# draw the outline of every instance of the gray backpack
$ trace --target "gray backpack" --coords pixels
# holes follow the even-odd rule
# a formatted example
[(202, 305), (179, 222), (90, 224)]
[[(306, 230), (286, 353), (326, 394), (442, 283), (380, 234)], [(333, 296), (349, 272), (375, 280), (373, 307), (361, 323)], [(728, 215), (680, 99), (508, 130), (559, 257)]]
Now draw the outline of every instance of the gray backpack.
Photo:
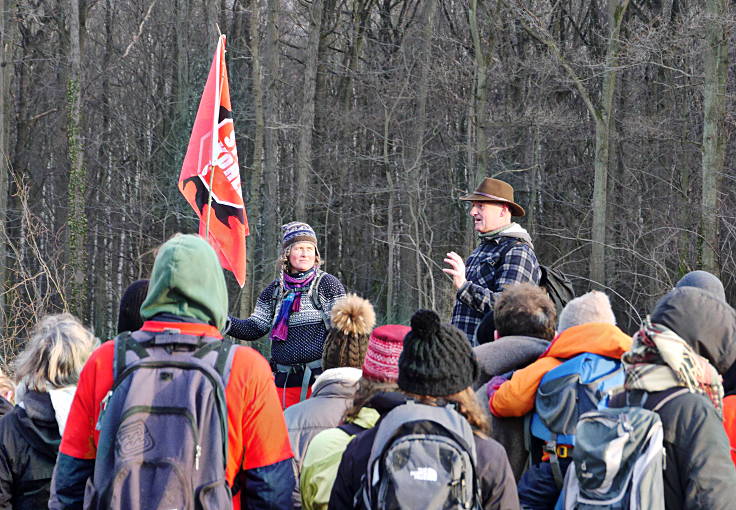
[(599, 509), (664, 510), (663, 470), (664, 466), (663, 428), (657, 410), (674, 398), (689, 390), (682, 389), (669, 394), (655, 405), (651, 411), (640, 407), (607, 408), (588, 412), (582, 415), (576, 429), (576, 442), (573, 454), (573, 461), (566, 474), (564, 487), (556, 508), (567, 510)]
[(450, 405), (440, 407), (421, 404), (410, 401), (389, 412), (379, 424), (360, 492), (356, 496), (356, 503), (361, 494), (365, 508), (375, 510), (419, 509), (426, 510), (455, 509), (480, 509), (480, 491), (475, 469), (476, 455), (472, 429), (466, 419)]
[(231, 507), (231, 493), (225, 479), (227, 452), (227, 412), (224, 389), (228, 378), (234, 351), (231, 341), (183, 334), (174, 329), (159, 333), (139, 332), (122, 334), (115, 339), (114, 384), (102, 403), (103, 407), (97, 425), (100, 435), (93, 478), (87, 482), (84, 509), (134, 509), (167, 510), (222, 509)]

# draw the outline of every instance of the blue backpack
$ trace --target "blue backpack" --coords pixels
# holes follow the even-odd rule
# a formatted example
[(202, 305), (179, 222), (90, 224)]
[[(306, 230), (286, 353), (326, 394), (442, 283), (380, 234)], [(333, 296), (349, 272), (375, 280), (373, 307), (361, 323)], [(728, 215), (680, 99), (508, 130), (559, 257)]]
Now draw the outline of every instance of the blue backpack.
[(531, 436), (544, 442), (544, 451), (549, 454), (553, 474), (559, 488), (562, 487), (563, 477), (558, 457), (568, 457), (566, 445), (575, 445), (575, 431), (580, 416), (584, 413), (598, 408), (599, 403), (608, 395), (623, 387), (624, 373), (620, 360), (590, 353), (581, 353), (546, 373), (539, 385), (535, 401), (535, 409), (531, 417), (529, 425)]

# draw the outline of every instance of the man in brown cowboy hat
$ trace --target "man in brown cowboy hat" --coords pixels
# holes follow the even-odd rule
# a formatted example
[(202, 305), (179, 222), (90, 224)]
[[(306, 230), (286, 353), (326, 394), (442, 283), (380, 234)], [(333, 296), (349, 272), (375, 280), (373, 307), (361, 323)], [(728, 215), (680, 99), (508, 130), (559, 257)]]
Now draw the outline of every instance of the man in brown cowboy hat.
[(526, 230), (512, 220), (512, 216), (523, 217), (525, 210), (513, 200), (513, 186), (498, 179), (486, 178), (473, 192), (459, 199), (471, 202), (469, 214), (473, 218), (474, 230), (479, 233), (481, 242), (466, 261), (455, 252), (449, 252), (443, 262), (451, 266), (442, 270), (451, 276), (457, 292), (451, 323), (466, 333), (472, 345), (478, 345), (476, 330), (484, 316), (492, 311), (497, 296), (507, 285), (524, 282), (539, 283), (541, 272), (530, 237)]

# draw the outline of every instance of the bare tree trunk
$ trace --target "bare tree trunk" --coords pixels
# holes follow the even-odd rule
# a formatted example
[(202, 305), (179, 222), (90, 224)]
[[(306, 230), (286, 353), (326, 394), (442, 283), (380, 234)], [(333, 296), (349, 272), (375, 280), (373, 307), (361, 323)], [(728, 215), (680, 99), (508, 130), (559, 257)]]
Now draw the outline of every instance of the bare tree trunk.
[(251, 5), (249, 34), (250, 38), (249, 44), (251, 56), (252, 86), (255, 119), (253, 159), (248, 190), (248, 208), (256, 221), (249, 222), (251, 232), (249, 239), (251, 245), (247, 251), (247, 265), (249, 274), (245, 286), (241, 292), (240, 307), (240, 316), (247, 316), (253, 308), (255, 301), (255, 291), (254, 270), (255, 250), (253, 244), (257, 244), (261, 237), (261, 233), (258, 227), (263, 208), (262, 193), (261, 188), (263, 175), (264, 141), (265, 124), (263, 106), (263, 92), (260, 47), (260, 0), (252, 0)]
[(703, 239), (702, 246), (702, 263), (703, 269), (719, 275), (718, 252), (718, 226), (719, 222), (718, 201), (721, 177), (723, 173), (726, 149), (724, 127), (726, 111), (726, 85), (729, 60), (728, 45), (729, 41), (725, 29), (727, 10), (727, 0), (708, 0), (706, 4), (708, 25), (707, 42), (704, 54), (705, 66), (702, 172), (701, 222)]
[(324, 0), (314, 0), (309, 13), (310, 19), (309, 30), (305, 58), (303, 97), (299, 122), (299, 140), (296, 169), (295, 196), (295, 218), (302, 221), (305, 219), (306, 209), (306, 199), (308, 194), (304, 191), (307, 187), (308, 177), (312, 169), (312, 141), (315, 117), (315, 97), (321, 27)]
[(84, 0), (70, 0), (70, 8), (68, 16), (70, 74), (67, 83), (67, 123), (68, 155), (70, 163), (70, 170), (68, 192), (69, 211), (68, 216), (68, 262), (72, 271), (71, 292), (71, 302), (72, 311), (84, 320), (84, 302), (86, 283), (85, 279), (86, 257), (85, 243), (87, 231), (87, 220), (85, 212), (87, 175), (84, 166), (84, 148), (82, 132), (81, 89), (82, 74), (81, 67), (81, 52), (84, 24), (80, 15), (84, 10)]
[(12, 115), (12, 107), (10, 101), (10, 94), (11, 78), (14, 66), (6, 64), (12, 60), (13, 50), (11, 25), (9, 21), (11, 17), (10, 13), (12, 2), (0, 0), (0, 60), (3, 64), (0, 68), (0, 337), (3, 335), (6, 323), (5, 319), (6, 313), (6, 301), (5, 294), (7, 287), (6, 283), (7, 273), (6, 265), (7, 251), (7, 236), (6, 225), (8, 201), (8, 176), (10, 172), (10, 142), (9, 138), (10, 122)]
[(595, 123), (594, 187), (592, 204), (593, 212), (591, 243), (591, 257), (589, 265), (590, 279), (593, 285), (606, 283), (605, 263), (606, 259), (606, 226), (607, 186), (611, 137), (611, 124), (613, 120), (613, 102), (618, 73), (617, 67), (620, 50), (620, 34), (622, 22), (630, 0), (608, 0), (609, 33), (600, 105), (596, 106), (582, 79), (576, 73), (545, 26), (526, 7), (524, 2), (515, 2), (515, 8), (525, 29), (533, 36), (545, 44), (555, 57), (573, 82)]
[(386, 300), (385, 319), (386, 323), (392, 323), (395, 317), (394, 304), (394, 288), (395, 284), (394, 280), (395, 250), (396, 252), (394, 231), (395, 185), (392, 175), (389, 154), (389, 141), (391, 113), (386, 108), (384, 121), (383, 144), (383, 161), (388, 188), (387, 231), (388, 256), (387, 267)]
[(410, 162), (411, 166), (405, 174), (409, 199), (409, 213), (411, 218), (414, 241), (414, 265), (417, 302), (409, 304), (412, 307), (425, 308), (425, 290), (422, 282), (423, 268), (422, 252), (427, 249), (422, 241), (424, 237), (420, 219), (420, 210), (423, 206), (421, 196), (422, 188), (421, 169), (424, 151), (425, 135), (427, 128), (427, 104), (429, 84), (430, 62), (431, 47), (435, 13), (437, 5), (437, 0), (426, 0), (422, 31), (421, 32), (419, 65), (420, 66), (419, 80), (417, 84), (416, 117), (414, 128), (414, 150)]
[(279, 117), (279, 98), (280, 90), (278, 78), (280, 63), (279, 34), (277, 24), (277, 15), (281, 4), (280, 0), (267, 0), (268, 9), (263, 57), (264, 121), (265, 125), (264, 138), (264, 161), (263, 165), (264, 179), (263, 230), (263, 258), (268, 264), (262, 272), (263, 283), (268, 281), (273, 269), (273, 265), (279, 250), (279, 244), (281, 213), (279, 197), (280, 184), (281, 180), (278, 169), (278, 164), (280, 157), (277, 126)]
[(488, 109), (488, 92), (487, 81), (488, 69), (495, 42), (492, 31), (487, 42), (482, 40), (478, 19), (478, 0), (471, 0), (469, 11), (469, 23), (473, 44), (475, 58), (474, 63), (474, 73), (475, 77), (474, 88), (474, 106), (473, 110), (476, 133), (476, 141), (475, 145), (476, 163), (474, 174), (476, 185), (488, 174), (488, 139), (487, 135)]
[(611, 130), (613, 119), (613, 102), (618, 74), (617, 70), (620, 47), (620, 32), (623, 19), (630, 0), (609, 0), (608, 4), (609, 16), (609, 35), (600, 106), (595, 117), (596, 134), (595, 139), (594, 180), (593, 201), (592, 244), (590, 267), (590, 279), (593, 284), (597, 283), (605, 286), (606, 282), (605, 262), (606, 264), (607, 187), (609, 164), (609, 157), (611, 142)]

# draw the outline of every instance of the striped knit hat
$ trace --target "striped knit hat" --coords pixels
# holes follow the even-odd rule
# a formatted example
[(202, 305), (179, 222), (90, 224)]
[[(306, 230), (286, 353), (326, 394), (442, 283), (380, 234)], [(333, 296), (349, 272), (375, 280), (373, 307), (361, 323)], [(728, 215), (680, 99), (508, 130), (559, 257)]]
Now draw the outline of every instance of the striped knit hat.
[(317, 238), (315, 233), (311, 226), (306, 223), (294, 221), (281, 226), (282, 232), (282, 250), (286, 250), (290, 246), (298, 242), (311, 242), (317, 248)]
[(399, 325), (385, 325), (374, 329), (370, 336), (362, 370), (364, 378), (379, 382), (396, 382), (398, 378), (398, 360), (403, 348), (403, 339), (411, 329), (407, 326)]

